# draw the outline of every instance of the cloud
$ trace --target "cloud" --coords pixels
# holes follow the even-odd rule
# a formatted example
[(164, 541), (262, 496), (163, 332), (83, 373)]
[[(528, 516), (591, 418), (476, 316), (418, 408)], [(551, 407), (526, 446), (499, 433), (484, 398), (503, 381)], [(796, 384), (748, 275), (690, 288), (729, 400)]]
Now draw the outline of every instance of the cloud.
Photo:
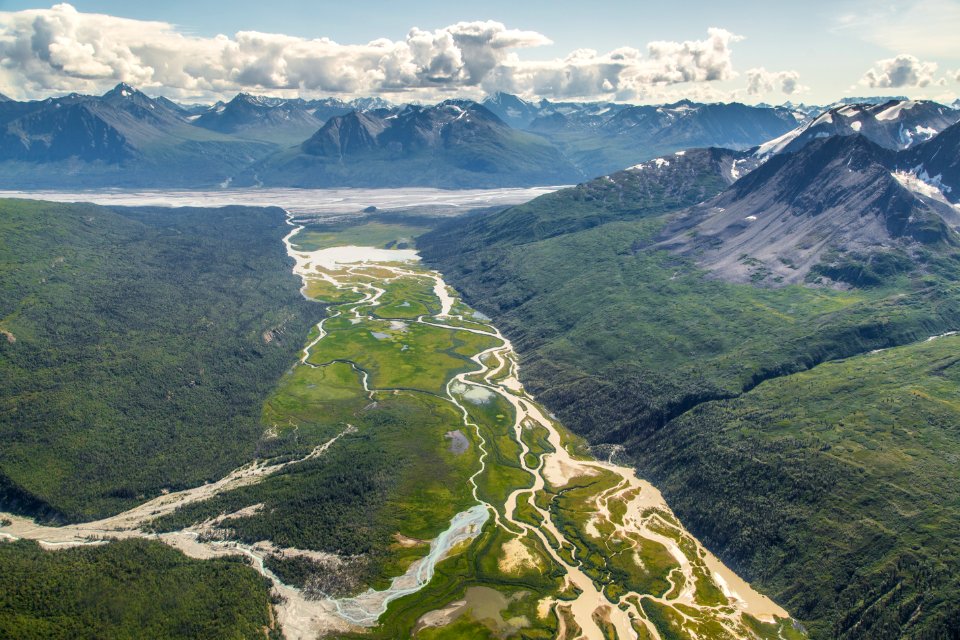
[(677, 42), (657, 41), (648, 44), (646, 54), (635, 48), (622, 47), (603, 54), (591, 49), (578, 49), (563, 58), (546, 61), (521, 61), (515, 56), (508, 57), (484, 80), (483, 87), (488, 91), (501, 90), (520, 94), (561, 98), (584, 98), (608, 95), (619, 100), (638, 99), (650, 94), (651, 88), (684, 83), (700, 83), (726, 80), (736, 77), (732, 62), (731, 45), (743, 38), (724, 29), (710, 28), (705, 40)]
[(861, 80), (861, 84), (874, 88), (919, 88), (926, 87), (935, 82), (933, 75), (939, 66), (935, 63), (922, 61), (913, 55), (902, 54), (892, 58), (877, 61), (874, 67), (868, 70)]
[(795, 71), (785, 71), (771, 72), (762, 67), (749, 69), (746, 73), (747, 77), (747, 95), (754, 95), (766, 94), (776, 91), (789, 95), (805, 91), (809, 88), (799, 84), (799, 73)]
[(883, 47), (892, 52), (911, 51), (921, 56), (955, 58), (957, 54), (957, 35), (960, 31), (960, 3), (955, 0), (899, 0), (895, 2), (878, 3), (874, 0), (857, 0), (847, 3), (848, 10), (840, 14), (836, 21), (835, 31), (850, 33), (868, 42)]
[(555, 60), (521, 60), (518, 51), (551, 43), (539, 32), (511, 29), (495, 21), (462, 22), (435, 30), (411, 29), (402, 40), (379, 39), (363, 44), (341, 44), (327, 38), (312, 39), (248, 31), (208, 38), (187, 35), (169, 23), (135, 20), (78, 11), (67, 3), (47, 9), (0, 13), (0, 89), (24, 97), (36, 97), (59, 91), (99, 92), (120, 81), (174, 96), (218, 96), (242, 90), (311, 95), (335, 93), (348, 95), (405, 94), (413, 98), (430, 98), (448, 91), (471, 92), (503, 90), (546, 97), (606, 97), (626, 99), (650, 94), (651, 88), (687, 83), (706, 83), (734, 78), (731, 46), (743, 38), (723, 29), (710, 28), (704, 40), (651, 42), (644, 51), (624, 46), (605, 53), (581, 49)]

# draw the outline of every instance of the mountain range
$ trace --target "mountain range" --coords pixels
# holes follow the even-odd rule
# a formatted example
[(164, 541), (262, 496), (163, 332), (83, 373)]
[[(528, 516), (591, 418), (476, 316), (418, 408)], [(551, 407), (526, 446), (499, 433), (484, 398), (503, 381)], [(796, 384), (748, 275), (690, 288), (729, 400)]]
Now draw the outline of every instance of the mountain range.
[(436, 105), (393, 105), (375, 97), (348, 101), (331, 98), (312, 100), (271, 98), (243, 93), (213, 106), (182, 106), (166, 98), (152, 98), (123, 83), (102, 96), (71, 95), (32, 102), (0, 101), (0, 184), (12, 188), (277, 186), (399, 186), (484, 187), (574, 183), (681, 150), (696, 147), (720, 147), (738, 150), (759, 146), (759, 156), (796, 147), (808, 139), (835, 133), (861, 132), (879, 145), (899, 149), (916, 145), (960, 119), (960, 111), (929, 102), (839, 105), (814, 118), (800, 108), (678, 102), (666, 106), (587, 102), (531, 102), (500, 92), (481, 102), (449, 100)]
[(428, 107), (408, 105), (398, 110), (355, 111), (333, 118), (301, 145), (270, 157), (238, 178), (238, 184), (250, 183), (308, 187), (332, 186), (347, 183), (355, 186), (436, 186), (455, 188), (571, 183), (583, 178), (582, 174), (551, 145), (540, 137), (512, 129), (481, 105), (471, 101), (452, 100)]
[(275, 147), (269, 143), (225, 135), (195, 126), (187, 120), (186, 112), (166, 100), (155, 100), (123, 83), (101, 96), (72, 95), (35, 102), (0, 102), (0, 177), (7, 188), (127, 186), (154, 186), (173, 185), (196, 186), (219, 184)]
[(741, 149), (752, 147), (789, 132), (807, 119), (807, 115), (798, 111), (780, 107), (753, 107), (737, 103), (701, 104), (686, 100), (666, 105), (644, 105), (640, 106), (606, 103), (554, 103), (544, 100), (537, 103), (529, 103), (507, 94), (496, 94), (484, 101), (484, 105), (511, 124), (539, 134), (549, 139), (589, 175), (606, 173), (665, 154), (690, 148), (711, 146)]

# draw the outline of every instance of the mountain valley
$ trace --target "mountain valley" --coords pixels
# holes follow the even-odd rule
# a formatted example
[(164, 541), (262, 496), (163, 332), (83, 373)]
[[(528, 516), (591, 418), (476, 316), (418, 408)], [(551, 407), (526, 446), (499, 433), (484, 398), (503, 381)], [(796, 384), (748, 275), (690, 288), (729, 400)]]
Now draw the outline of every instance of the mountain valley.
[[(205, 89), (142, 84), (151, 92), (210, 98), (190, 105), (144, 93), (124, 81), (99, 96), (76, 93), (25, 102), (0, 96), (0, 625), (1, 638), (194, 638), (492, 640), (940, 640), (960, 635), (960, 111), (944, 97), (870, 95), (816, 106), (795, 72), (743, 69), (750, 85), (721, 102), (676, 98), (670, 86), (725, 72), (726, 47), (740, 36), (712, 28), (707, 42), (651, 42), (646, 52), (622, 49), (603, 56), (604, 70), (627, 68), (646, 91), (576, 89), (599, 81), (591, 48), (532, 64), (510, 51), (516, 41), (545, 44), (537, 35), (487, 22), (353, 45), (252, 32), (212, 39), (176, 33), (178, 46), (233, 47), (190, 62), (223, 70)], [(48, 47), (51, 64), (96, 75), (96, 47), (67, 50), (63, 35)], [(908, 55), (864, 75), (875, 92), (899, 93)], [(307, 90), (302, 72), (323, 76), (333, 60), (342, 72), (333, 90)], [(942, 67), (917, 61), (917, 86), (947, 87)], [(276, 56), (254, 69), (244, 60), (289, 45), (314, 57)], [(778, 107), (759, 102), (767, 84), (791, 98)], [(344, 72), (358, 55), (365, 73)]]

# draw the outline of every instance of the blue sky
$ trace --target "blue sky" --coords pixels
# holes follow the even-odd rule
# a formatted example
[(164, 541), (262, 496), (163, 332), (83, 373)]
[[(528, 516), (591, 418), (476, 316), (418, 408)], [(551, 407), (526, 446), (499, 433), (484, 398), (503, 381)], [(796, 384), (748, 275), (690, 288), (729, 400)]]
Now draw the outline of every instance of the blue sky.
[[(430, 71), (377, 72), (388, 79), (353, 78), (350, 82), (332, 82), (325, 73), (361, 76), (373, 57), (360, 51), (291, 52), (257, 44), (258, 55), (287, 56), (283, 70), (263, 71), (264, 62), (245, 54), (231, 70), (190, 69), (191, 80), (176, 79), (173, 73), (144, 75), (142, 67), (159, 67), (149, 53), (132, 72), (123, 53), (101, 51), (98, 42), (83, 43), (83, 34), (57, 20), (64, 33), (54, 36), (74, 38), (68, 64), (53, 63), (40, 52), (0, 78), (0, 90), (16, 94), (99, 88), (121, 76), (175, 97), (207, 97), (245, 88), (261, 93), (376, 93), (423, 100), (454, 93), (472, 95), (498, 89), (558, 99), (576, 97), (650, 101), (680, 97), (780, 102), (786, 100), (825, 103), (846, 95), (906, 95), (950, 100), (960, 92), (960, 0), (753, 2), (579, 2), (535, 0), (488, 0), (478, 3), (422, 2), (309, 2), (289, 0), (217, 2), (170, 0), (162, 2), (72, 1), (77, 15), (98, 14), (171, 24), (174, 31), (204, 51), (219, 33), (233, 40), (238, 32), (255, 31), (312, 40), (325, 37), (341, 45), (362, 45), (381, 38), (403, 47), (413, 26), (433, 35), (429, 61), (407, 55), (398, 64), (436, 67)], [(499, 22), (508, 30), (525, 33), (508, 46), (471, 52), (463, 50), (463, 34), (442, 31), (457, 22)], [(29, 9), (50, 9), (51, 3), (0, 0), (0, 10), (10, 16)], [(320, 58), (356, 56), (352, 67), (324, 69)], [(0, 37), (31, 28), (27, 20), (0, 22)], [(650, 60), (649, 42), (668, 42), (656, 64)], [(492, 66), (471, 67), (470, 55), (497, 57)], [(580, 49), (593, 49), (597, 55), (562, 63)], [(720, 57), (702, 63), (703, 50), (721, 47)], [(626, 48), (629, 62), (605, 54)], [(709, 28), (724, 29), (730, 37), (709, 37)], [(148, 28), (141, 40), (154, 42)], [(444, 46), (452, 36), (455, 51)], [(97, 50), (88, 56), (85, 46)], [(68, 56), (67, 46), (58, 55)]]

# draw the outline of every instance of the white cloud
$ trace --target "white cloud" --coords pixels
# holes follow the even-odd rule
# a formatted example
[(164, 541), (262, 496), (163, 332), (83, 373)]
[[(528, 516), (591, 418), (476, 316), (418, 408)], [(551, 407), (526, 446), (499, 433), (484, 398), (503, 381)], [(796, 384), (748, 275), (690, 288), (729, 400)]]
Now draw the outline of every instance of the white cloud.
[(749, 69), (746, 73), (747, 77), (747, 95), (758, 95), (770, 93), (776, 91), (788, 95), (792, 95), (809, 89), (799, 83), (799, 73), (795, 71), (785, 71), (771, 72), (762, 67)]
[(564, 98), (589, 98), (603, 95), (619, 100), (632, 100), (646, 97), (653, 89), (681, 83), (701, 83), (731, 79), (737, 75), (732, 64), (731, 45), (743, 38), (723, 29), (710, 28), (706, 40), (677, 42), (657, 41), (648, 44), (646, 54), (635, 48), (622, 47), (603, 54), (591, 49), (577, 49), (564, 58), (546, 61), (521, 61), (515, 56), (509, 57), (490, 74), (482, 86), (488, 91), (501, 90), (525, 95)]
[(605, 53), (580, 49), (558, 60), (520, 60), (517, 51), (551, 42), (538, 32), (510, 29), (498, 22), (463, 22), (432, 31), (413, 28), (403, 40), (380, 39), (364, 44), (341, 44), (326, 38), (311, 39), (247, 31), (207, 39), (185, 34), (169, 23), (143, 21), (79, 12), (68, 4), (58, 4), (50, 9), (0, 13), (0, 90), (22, 97), (36, 97), (59, 91), (98, 92), (119, 81), (177, 96), (218, 96), (242, 90), (305, 94), (340, 93), (349, 95), (400, 94), (425, 100), (451, 90), (465, 93), (500, 90), (547, 97), (602, 97), (626, 99), (649, 95), (653, 88), (685, 83), (705, 83), (735, 78), (730, 46), (743, 38), (723, 29), (709, 28), (706, 39), (680, 42), (662, 41), (649, 43), (645, 51), (624, 47)]
[(919, 88), (926, 87), (935, 82), (933, 75), (939, 66), (933, 62), (925, 62), (912, 55), (906, 54), (901, 54), (896, 57), (877, 61), (874, 67), (868, 70), (862, 78), (861, 83), (872, 88)]

